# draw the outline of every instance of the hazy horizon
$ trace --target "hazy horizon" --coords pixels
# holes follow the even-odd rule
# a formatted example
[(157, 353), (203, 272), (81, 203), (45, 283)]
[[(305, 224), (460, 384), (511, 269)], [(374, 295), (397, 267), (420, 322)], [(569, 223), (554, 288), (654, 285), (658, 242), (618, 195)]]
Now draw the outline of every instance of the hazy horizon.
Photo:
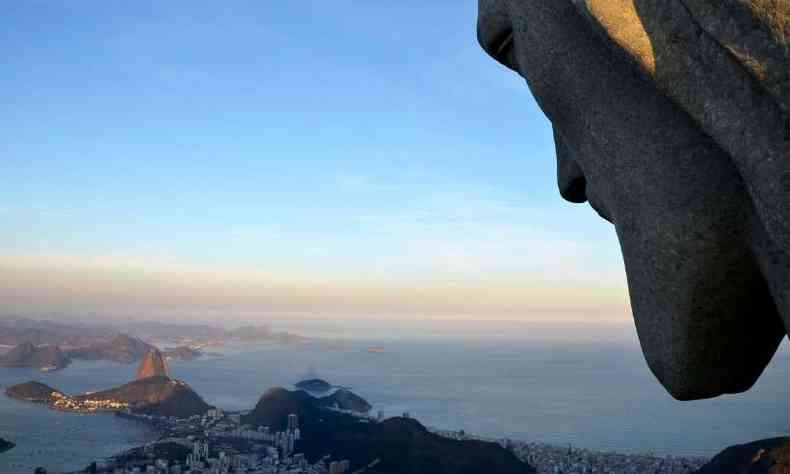
[(67, 325), (83, 325), (97, 328), (114, 329), (116, 333), (124, 333), (155, 341), (159, 339), (155, 328), (146, 323), (159, 323), (167, 325), (206, 326), (228, 330), (234, 330), (242, 327), (266, 325), (274, 332), (286, 332), (306, 338), (303, 342), (308, 344), (319, 343), (341, 344), (352, 341), (367, 341), (371, 344), (378, 342), (384, 344), (413, 341), (483, 344), (514, 343), (526, 345), (556, 343), (558, 348), (580, 345), (601, 345), (636, 348), (639, 344), (633, 322), (597, 319), (590, 320), (589, 315), (580, 314), (560, 320), (544, 314), (528, 319), (521, 317), (507, 319), (494, 316), (474, 319), (449, 315), (427, 315), (406, 319), (396, 314), (379, 314), (353, 315), (338, 313), (231, 313), (219, 311), (136, 313), (118, 314), (82, 312), (6, 312), (0, 313), (0, 321), (9, 318), (25, 318), (40, 321), (52, 321)]
[[(9, 310), (25, 312), (94, 312), (108, 314), (220, 311), (366, 315), (387, 314), (414, 320), (427, 314), (474, 320), (483, 318), (630, 321), (625, 278), (614, 229), (587, 207), (563, 203), (556, 189), (552, 128), (521, 81), (486, 57), (474, 40), (475, 6), (448, 2), (386, 5), (310, 2), (310, 8), (288, 4), (198, 5), (187, 3), (111, 5), (82, 3), (17, 5), (6, 18), (6, 45), (16, 52), (0, 67), (0, 98), (9, 111), (1, 117), (3, 156), (0, 171), (6, 178), (0, 204), (0, 295)], [(316, 34), (302, 35), (307, 24)]]

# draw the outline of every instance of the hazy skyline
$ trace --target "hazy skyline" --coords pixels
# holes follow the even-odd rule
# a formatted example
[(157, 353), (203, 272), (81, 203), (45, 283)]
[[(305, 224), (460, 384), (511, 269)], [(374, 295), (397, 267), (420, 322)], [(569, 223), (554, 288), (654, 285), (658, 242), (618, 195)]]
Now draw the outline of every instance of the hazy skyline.
[(0, 295), (8, 308), (21, 311), (83, 310), (114, 312), (217, 309), (303, 313), (393, 314), (400, 318), (436, 314), (462, 318), (593, 319), (624, 321), (629, 319), (624, 275), (614, 230), (587, 207), (564, 203), (556, 191), (552, 132), (523, 82), (485, 57), (475, 40), (476, 2), (399, 2), (395, 4), (336, 2), (197, 4), (193, 2), (88, 2), (26, 2), (6, 10), (2, 35), (11, 53), (0, 66), (0, 99), (4, 104), (1, 172), (5, 179), (0, 201)]

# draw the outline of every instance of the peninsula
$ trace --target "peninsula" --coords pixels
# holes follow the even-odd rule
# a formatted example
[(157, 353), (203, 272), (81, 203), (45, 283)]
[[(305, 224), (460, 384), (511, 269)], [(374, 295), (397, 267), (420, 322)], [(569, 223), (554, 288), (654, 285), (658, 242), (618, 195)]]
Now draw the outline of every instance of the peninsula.
[(162, 352), (166, 359), (176, 359), (190, 361), (206, 356), (221, 356), (220, 352), (207, 352), (206, 347), (221, 346), (227, 343), (275, 343), (282, 344), (305, 343), (308, 339), (298, 334), (273, 331), (267, 324), (229, 329), (205, 325), (183, 324), (169, 324), (158, 322), (133, 322), (108, 326), (102, 323), (66, 323), (0, 315), (0, 368), (32, 368), (47, 371), (64, 369), (74, 360), (106, 360), (121, 363), (135, 363), (151, 350), (156, 349), (151, 340), (163, 345)]
[(128, 411), (132, 413), (182, 418), (203, 414), (211, 408), (205, 401), (184, 382), (163, 376), (154, 376), (133, 381), (118, 387), (98, 392), (79, 395), (67, 395), (59, 390), (36, 381), (32, 381), (12, 386), (6, 390), (6, 395), (17, 400), (43, 404), (55, 410), (84, 413)]
[(157, 416), (184, 418), (203, 414), (211, 408), (206, 402), (183, 381), (170, 378), (168, 368), (161, 352), (155, 349), (148, 352), (138, 368), (136, 380), (112, 389), (78, 395), (68, 395), (57, 389), (36, 381), (32, 381), (15, 385), (7, 388), (6, 395), (17, 400), (44, 404), (52, 409), (71, 412), (90, 413), (103, 411), (124, 412)]

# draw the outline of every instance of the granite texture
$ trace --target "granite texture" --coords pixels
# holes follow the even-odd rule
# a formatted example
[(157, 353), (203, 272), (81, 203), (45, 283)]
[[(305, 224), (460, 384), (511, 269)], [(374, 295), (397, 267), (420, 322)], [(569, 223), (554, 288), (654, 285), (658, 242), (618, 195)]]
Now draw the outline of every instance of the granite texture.
[(587, 202), (615, 227), (623, 253), (636, 328), (649, 367), (674, 398), (690, 400), (746, 391), (756, 382), (790, 328), (790, 29), (790, 0), (555, 0), (479, 0), (478, 39), (487, 53), (524, 78), (553, 126), (557, 152), (558, 183), (562, 196), (572, 202)]

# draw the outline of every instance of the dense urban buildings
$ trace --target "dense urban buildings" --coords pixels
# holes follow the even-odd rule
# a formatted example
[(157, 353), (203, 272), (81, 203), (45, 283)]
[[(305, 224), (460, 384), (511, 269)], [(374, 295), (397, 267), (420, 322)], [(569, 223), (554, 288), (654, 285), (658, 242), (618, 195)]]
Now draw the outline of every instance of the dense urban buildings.
[(286, 431), (275, 431), (265, 427), (254, 428), (240, 424), (241, 413), (227, 413), (220, 409), (212, 408), (203, 415), (184, 419), (137, 415), (127, 412), (120, 415), (151, 423), (164, 434), (157, 442), (121, 454), (103, 464), (90, 467), (98, 473), (109, 474), (344, 474), (350, 471), (349, 460), (333, 460), (327, 456), (311, 464), (303, 454), (295, 452), (295, 442), (301, 438), (297, 414), (290, 414)]
[(628, 454), (604, 452), (575, 448), (569, 445), (564, 447), (548, 444), (502, 439), (497, 440), (481, 438), (467, 434), (463, 431), (434, 430), (435, 433), (454, 439), (483, 439), (487, 441), (495, 441), (513, 452), (523, 461), (534, 467), (538, 474), (590, 474), (594, 473), (607, 474), (686, 474), (695, 472), (709, 461), (706, 457), (689, 457), (657, 456), (650, 454)]

